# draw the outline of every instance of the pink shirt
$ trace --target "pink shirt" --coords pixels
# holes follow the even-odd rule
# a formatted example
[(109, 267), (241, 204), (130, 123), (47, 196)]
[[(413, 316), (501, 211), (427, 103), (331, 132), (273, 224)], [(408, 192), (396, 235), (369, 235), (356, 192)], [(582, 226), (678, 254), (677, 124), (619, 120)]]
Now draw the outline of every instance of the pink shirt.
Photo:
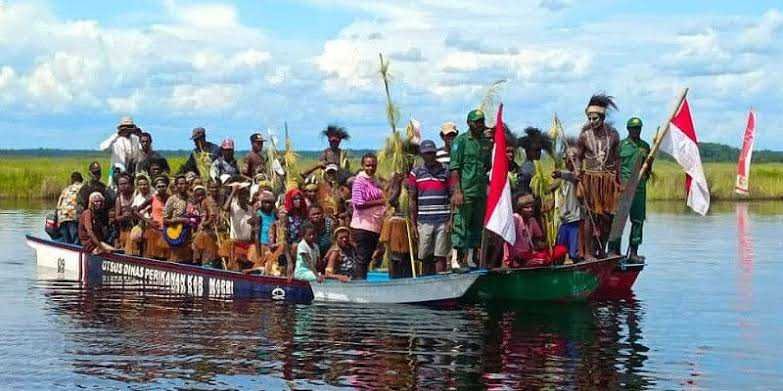
[(520, 258), (524, 254), (534, 251), (533, 239), (537, 237), (542, 237), (543, 233), (536, 219), (533, 217), (528, 218), (526, 222), (520, 214), (515, 213), (513, 216), (516, 233), (516, 238), (515, 243), (513, 246), (506, 243), (504, 246), (504, 259), (515, 259)]
[(353, 213), (350, 225), (351, 228), (380, 233), (386, 208), (385, 204), (366, 208), (358, 208), (364, 205), (369, 201), (377, 200), (383, 198), (383, 191), (374, 179), (368, 176), (365, 172), (361, 171), (355, 178), (352, 188), (352, 196), (351, 200), (353, 209)]

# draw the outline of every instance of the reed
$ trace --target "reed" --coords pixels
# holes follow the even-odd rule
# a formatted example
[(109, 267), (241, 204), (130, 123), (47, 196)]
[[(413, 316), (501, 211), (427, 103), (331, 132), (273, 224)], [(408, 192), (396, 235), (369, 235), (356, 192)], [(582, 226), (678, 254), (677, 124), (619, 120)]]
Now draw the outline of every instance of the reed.
[[(57, 199), (62, 188), (67, 185), (71, 172), (79, 171), (87, 178), (87, 167), (91, 161), (98, 160), (104, 168), (104, 179), (107, 175), (108, 155), (96, 153), (77, 157), (69, 156), (48, 157), (44, 156), (0, 156), (0, 199)], [(750, 185), (750, 197), (743, 197), (734, 193), (734, 184), (736, 176), (736, 163), (732, 162), (705, 163), (705, 171), (713, 200), (783, 200), (783, 163), (755, 163), (751, 166)], [(648, 200), (684, 200), (684, 174), (674, 162), (658, 160), (654, 165), (654, 174), (648, 185)], [(292, 171), (297, 173), (301, 168), (312, 167), (316, 159), (303, 153)], [(174, 171), (187, 159), (182, 156), (168, 157)], [(552, 166), (551, 160), (545, 158), (542, 162), (546, 172), (551, 172)], [(391, 170), (381, 168), (378, 173), (387, 179), (391, 173)], [(352, 167), (359, 167), (358, 157), (351, 160)], [(352, 152), (351, 156), (360, 155)]]

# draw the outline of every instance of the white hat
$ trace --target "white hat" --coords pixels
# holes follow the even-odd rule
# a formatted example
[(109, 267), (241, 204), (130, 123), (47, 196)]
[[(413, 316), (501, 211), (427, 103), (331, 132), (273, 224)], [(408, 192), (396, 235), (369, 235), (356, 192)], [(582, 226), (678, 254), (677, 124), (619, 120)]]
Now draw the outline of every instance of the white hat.
[(118, 127), (119, 128), (126, 127), (130, 127), (135, 128), (136, 126), (131, 116), (123, 116), (120, 120)]

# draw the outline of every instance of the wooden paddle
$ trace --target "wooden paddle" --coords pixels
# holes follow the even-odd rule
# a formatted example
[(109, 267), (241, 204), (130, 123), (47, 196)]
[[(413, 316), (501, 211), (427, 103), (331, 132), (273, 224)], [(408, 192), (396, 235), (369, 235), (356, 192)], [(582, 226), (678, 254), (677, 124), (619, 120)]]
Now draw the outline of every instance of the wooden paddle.
[(619, 239), (622, 235), (633, 201), (639, 182), (647, 173), (653, 159), (660, 147), (661, 142), (669, 131), (671, 121), (678, 111), (688, 92), (688, 88), (684, 88), (680, 93), (676, 100), (673, 109), (662, 125), (650, 151), (643, 163), (638, 157), (632, 174), (627, 182), (614, 212), (614, 216), (608, 240), (610, 243), (615, 240)]

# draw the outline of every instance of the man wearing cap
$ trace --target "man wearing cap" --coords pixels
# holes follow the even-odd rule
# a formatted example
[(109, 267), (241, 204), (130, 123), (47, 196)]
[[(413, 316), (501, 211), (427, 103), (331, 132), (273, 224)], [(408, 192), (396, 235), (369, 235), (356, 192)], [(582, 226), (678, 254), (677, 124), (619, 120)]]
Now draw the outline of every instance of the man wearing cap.
[(212, 163), (210, 171), (210, 176), (213, 181), (224, 183), (229, 178), (238, 175), (239, 173), (237, 162), (234, 157), (234, 141), (231, 139), (226, 139), (221, 143), (220, 154)]
[(450, 153), (452, 144), (458, 133), (456, 126), (453, 122), (446, 122), (441, 125), (440, 136), (444, 143), (444, 146), (436, 151), (436, 157), (437, 161), (443, 164), (448, 167), (450, 160)]
[(418, 257), (423, 263), (422, 274), (427, 275), (446, 271), (446, 260), (451, 250), (451, 241), (448, 234), (447, 225), (451, 216), (451, 212), (449, 202), (448, 169), (435, 158), (437, 150), (434, 142), (430, 140), (423, 140), (419, 148), (424, 164), (411, 170), (408, 178), (409, 198), (409, 210), (411, 221), (418, 234)]
[(267, 175), (266, 158), (263, 152), (263, 144), (265, 140), (261, 133), (255, 133), (250, 136), (251, 150), (244, 159), (241, 171), (242, 175), (248, 178), (255, 178), (256, 174), (262, 173)]
[(158, 152), (152, 149), (152, 143), (153, 139), (151, 134), (147, 132), (142, 132), (139, 138), (141, 149), (141, 157), (136, 166), (135, 172), (139, 172), (150, 173), (150, 166), (152, 162), (157, 162), (160, 166), (163, 173), (168, 174), (170, 173), (170, 168), (166, 159)]
[[(206, 140), (206, 130), (202, 127), (198, 127), (193, 129), (191, 138), (194, 143), (194, 148), (189, 158), (183, 166), (178, 170), (178, 174), (183, 174), (189, 172), (194, 172), (200, 175), (205, 174), (200, 172), (198, 168), (200, 159), (208, 168), (220, 153), (220, 149), (217, 145)], [(204, 159), (202, 159), (202, 153), (205, 153)]]
[(141, 147), (139, 138), (136, 134), (138, 128), (137, 127), (130, 116), (126, 116), (121, 118), (120, 122), (117, 127), (117, 132), (100, 144), (100, 150), (104, 151), (111, 148), (111, 167), (115, 167), (117, 163), (121, 164), (129, 174), (133, 175), (137, 162), (142, 158)]
[[(624, 186), (634, 173), (637, 160), (643, 162), (650, 152), (650, 145), (640, 138), (643, 123), (639, 117), (631, 117), (627, 123), (628, 137), (620, 142), (619, 150), (620, 166), (620, 177)], [(638, 183), (629, 214), (631, 225), (629, 244), (629, 261), (640, 262), (644, 259), (638, 255), (638, 248), (642, 241), (643, 223), (646, 217), (646, 183), (650, 175), (646, 174)], [(621, 251), (621, 237), (609, 244), (610, 253), (619, 255)]]
[[(486, 194), (488, 183), (488, 172), (491, 166), (491, 141), (484, 137), (485, 128), (484, 113), (477, 109), (470, 112), (467, 117), (469, 132), (457, 136), (453, 143), (450, 156), (450, 182), (452, 197), (452, 203), (456, 210), (454, 217), (451, 238), (453, 247), (463, 254), (459, 256), (467, 260), (469, 265), (473, 263), (473, 250), (479, 247), (486, 201)], [(458, 266), (453, 258), (452, 267)]]

